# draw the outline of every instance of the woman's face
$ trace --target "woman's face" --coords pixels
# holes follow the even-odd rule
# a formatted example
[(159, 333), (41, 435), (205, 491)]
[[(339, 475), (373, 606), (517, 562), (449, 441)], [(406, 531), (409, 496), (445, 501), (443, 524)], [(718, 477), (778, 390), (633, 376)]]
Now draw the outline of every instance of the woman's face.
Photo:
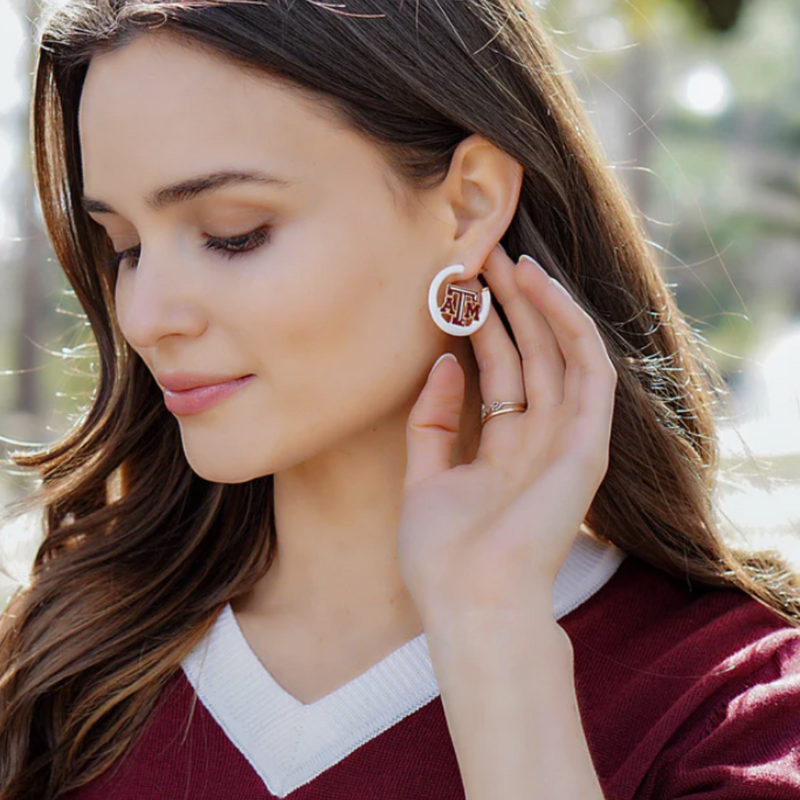
[(427, 290), (433, 276), (450, 262), (453, 221), (424, 209), (425, 196), (412, 220), (387, 185), (387, 169), (375, 149), (361, 137), (330, 122), (308, 101), (265, 76), (254, 75), (160, 33), (147, 35), (91, 61), (79, 110), (86, 206), (108, 233), (117, 252), (133, 250), (120, 264), (115, 294), (117, 317), (123, 334), (157, 379), (181, 371), (217, 378), (255, 376), (237, 392), (199, 414), (176, 413), (187, 458), (194, 471), (209, 480), (236, 483), (286, 468), (410, 408), (436, 355), (452, 340), (435, 327), (427, 311)]

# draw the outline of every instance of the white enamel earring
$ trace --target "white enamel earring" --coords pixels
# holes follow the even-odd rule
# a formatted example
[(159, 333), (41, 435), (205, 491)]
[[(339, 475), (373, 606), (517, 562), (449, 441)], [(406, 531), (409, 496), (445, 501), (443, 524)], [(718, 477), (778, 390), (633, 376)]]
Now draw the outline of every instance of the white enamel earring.
[(434, 321), (441, 330), (455, 336), (467, 336), (478, 330), (485, 322), (489, 315), (491, 304), (491, 293), (488, 287), (483, 287), (480, 292), (451, 284), (447, 285), (443, 302), (439, 305), (438, 292), (443, 282), (452, 275), (463, 273), (466, 268), (464, 264), (454, 264), (443, 269), (438, 273), (430, 285), (428, 297), (429, 310)]

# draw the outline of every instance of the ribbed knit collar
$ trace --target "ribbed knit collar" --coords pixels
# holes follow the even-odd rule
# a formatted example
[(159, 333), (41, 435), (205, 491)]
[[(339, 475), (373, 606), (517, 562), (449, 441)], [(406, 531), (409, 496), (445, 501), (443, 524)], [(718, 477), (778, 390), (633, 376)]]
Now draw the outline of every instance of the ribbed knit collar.
[[(310, 705), (301, 703), (278, 684), (251, 649), (240, 628), (230, 604), (225, 606), (207, 635), (183, 661), (182, 668), (200, 700), (264, 782), (269, 792), (280, 799), (336, 764), (359, 747), (434, 699), (440, 694), (424, 632), (397, 649), (355, 679)], [(580, 532), (554, 583), (553, 608), (556, 619), (565, 616), (591, 597), (610, 579), (624, 558), (624, 552)]]

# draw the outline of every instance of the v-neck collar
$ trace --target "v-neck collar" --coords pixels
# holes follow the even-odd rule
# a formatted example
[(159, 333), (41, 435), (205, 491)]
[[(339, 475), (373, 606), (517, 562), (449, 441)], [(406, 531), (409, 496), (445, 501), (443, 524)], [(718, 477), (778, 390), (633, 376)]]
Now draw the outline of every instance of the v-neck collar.
[[(182, 662), (182, 668), (202, 703), (263, 780), (269, 792), (280, 799), (318, 776), (368, 741), (433, 700), (440, 694), (424, 632), (402, 645), (358, 677), (316, 701), (305, 705), (281, 687), (253, 652), (243, 634), (230, 604), (226, 604), (206, 636)], [(581, 530), (554, 582), (553, 611), (558, 620), (586, 601), (608, 581), (624, 559), (624, 553), (613, 545), (602, 544)]]

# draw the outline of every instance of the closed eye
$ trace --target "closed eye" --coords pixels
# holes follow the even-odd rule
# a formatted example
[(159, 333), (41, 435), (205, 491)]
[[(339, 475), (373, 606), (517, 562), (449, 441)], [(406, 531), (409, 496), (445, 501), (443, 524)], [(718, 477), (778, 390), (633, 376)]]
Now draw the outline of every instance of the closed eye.
[(223, 253), (230, 258), (240, 254), (248, 252), (262, 246), (270, 240), (271, 230), (269, 226), (263, 226), (249, 233), (225, 239), (206, 235), (206, 242), (203, 246), (207, 249)]
[[(206, 240), (203, 245), (205, 249), (220, 253), (227, 258), (233, 258), (259, 248), (271, 240), (271, 226), (263, 226), (248, 233), (228, 238), (222, 238), (204, 234)], [(125, 262), (126, 266), (133, 267), (137, 264), (141, 255), (141, 244), (117, 253), (114, 258), (103, 265), (105, 269), (113, 270), (121, 266)]]

